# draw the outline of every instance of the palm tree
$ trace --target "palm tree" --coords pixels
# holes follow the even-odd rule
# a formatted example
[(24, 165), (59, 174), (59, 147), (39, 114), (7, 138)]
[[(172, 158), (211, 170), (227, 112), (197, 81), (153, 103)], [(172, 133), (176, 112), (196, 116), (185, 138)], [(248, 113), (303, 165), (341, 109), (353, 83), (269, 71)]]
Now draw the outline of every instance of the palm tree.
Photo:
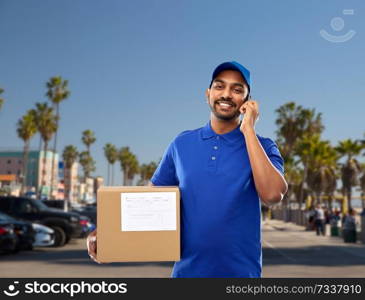
[[(64, 148), (62, 156), (65, 166), (65, 174), (70, 174), (70, 171), (72, 167), (77, 160), (79, 154), (76, 147), (72, 145), (68, 145)], [(67, 197), (67, 201), (70, 202), (71, 197), (70, 192), (71, 194), (71, 189), (70, 182), (65, 183), (65, 190)]]
[(90, 174), (95, 171), (95, 162), (93, 159), (90, 155), (88, 151), (84, 151), (79, 154), (79, 161), (81, 166), (82, 166), (84, 173), (84, 181), (86, 184), (86, 179), (91, 176), (90, 175)]
[(301, 106), (296, 106), (295, 102), (290, 102), (281, 106), (275, 111), (278, 115), (278, 116), (275, 122), (278, 127), (276, 133), (278, 137), (278, 144), (282, 144), (281, 153), (283, 156), (284, 161), (292, 155), (294, 151), (295, 146), (299, 138), (306, 134), (308, 135), (319, 134), (324, 130), (324, 127), (321, 120), (321, 115), (320, 113), (316, 115), (315, 109), (305, 109)]
[(127, 181), (128, 165), (128, 161), (131, 153), (130, 152), (129, 147), (122, 147), (119, 152), (118, 155), (118, 159), (120, 163), (123, 175), (123, 184), (124, 186), (127, 185)]
[(137, 185), (146, 185), (151, 177), (152, 177), (157, 167), (157, 165), (155, 162), (151, 162), (148, 164), (142, 164), (139, 169), (140, 179)]
[(311, 136), (305, 135), (298, 143), (295, 149), (295, 153), (304, 163), (305, 168), (303, 172), (307, 175), (303, 179), (300, 191), (300, 195), (303, 196), (305, 192), (304, 186), (308, 186), (309, 190), (306, 193), (307, 195), (312, 194), (311, 196), (315, 196), (315, 200), (319, 203), (321, 202), (321, 196), (323, 192), (332, 197), (336, 187), (336, 163), (338, 159), (338, 155), (328, 141), (321, 141), (319, 133)]
[[(108, 162), (108, 175), (107, 179), (108, 185), (113, 185), (114, 183), (114, 165), (116, 161), (118, 158), (118, 152), (116, 146), (112, 144), (108, 143), (104, 146), (104, 154)], [(111, 180), (111, 184), (110, 181), (110, 171), (112, 171)], [(112, 166), (112, 168), (109, 167)]]
[(18, 121), (17, 126), (17, 131), (18, 137), (22, 139), (24, 142), (23, 161), (22, 172), (21, 195), (24, 195), (27, 182), (27, 171), (28, 157), (30, 142), (31, 138), (36, 134), (37, 130), (34, 111), (30, 110)]
[(136, 156), (131, 152), (130, 153), (129, 147), (122, 147), (119, 152), (118, 154), (118, 158), (120, 162), (121, 167), (123, 174), (123, 186), (127, 185), (131, 183), (135, 175), (138, 173), (139, 169), (138, 161)]
[[(41, 187), (45, 186), (46, 164), (46, 156), (48, 148), (48, 144), (51, 139), (57, 128), (57, 117), (54, 113), (53, 108), (48, 106), (46, 102), (44, 103), (36, 103), (36, 109), (31, 111), (35, 117), (37, 128), (40, 134), (44, 144), (43, 153), (43, 168), (41, 178)], [(39, 188), (39, 197), (41, 192)], [(52, 154), (55, 155), (55, 153)]]
[(340, 158), (341, 157), (347, 156), (347, 161), (342, 165), (341, 172), (342, 185), (343, 197), (344, 195), (343, 201), (342, 210), (345, 215), (348, 209), (352, 208), (351, 200), (352, 198), (352, 187), (360, 184), (358, 176), (361, 169), (360, 164), (355, 157), (358, 156), (364, 147), (358, 140), (354, 141), (350, 139), (345, 139), (347, 140), (340, 141), (338, 145), (335, 149), (339, 154)]
[(2, 107), (4, 102), (6, 101), (2, 98), (1, 99), (1, 95), (4, 91), (4, 89), (0, 88), (0, 111)]
[(329, 168), (328, 177), (326, 178), (327, 184), (325, 188), (324, 193), (327, 197), (327, 206), (331, 211), (333, 206), (334, 205), (332, 205), (335, 198), (334, 197), (334, 193), (336, 192), (337, 186), (337, 179), (339, 178), (337, 166), (333, 166)]
[(90, 155), (90, 148), (91, 144), (93, 144), (96, 140), (94, 133), (92, 130), (86, 130), (82, 132), (82, 142), (84, 143), (87, 148), (87, 151)]
[[(46, 95), (51, 102), (52, 102), (55, 109), (57, 118), (56, 123), (56, 128), (53, 150), (55, 154), (57, 150), (57, 134), (58, 132), (60, 115), (59, 110), (59, 104), (70, 96), (70, 92), (68, 89), (68, 81), (63, 79), (59, 75), (55, 77), (51, 77), (49, 81), (46, 83), (47, 91)], [(55, 155), (53, 155), (52, 165), (51, 178), (51, 198), (53, 194), (54, 173)]]
[(278, 137), (278, 145), (281, 145), (280, 151), (285, 162), (288, 157), (289, 158), (298, 139), (302, 134), (299, 130), (299, 118), (301, 114), (302, 108), (301, 106), (296, 106), (295, 102), (290, 102), (281, 106), (275, 111), (278, 115), (275, 122), (278, 127), (276, 133)]
[(139, 164), (137, 158), (134, 154), (132, 154), (129, 161), (129, 170), (127, 174), (128, 184), (128, 185), (132, 185), (135, 175), (139, 173)]
[(330, 145), (329, 141), (320, 141), (318, 134), (312, 140), (311, 146), (309, 150), (308, 163), (308, 174), (307, 181), (309, 188), (313, 191), (316, 196), (317, 202), (321, 204), (321, 195), (326, 191), (333, 194), (336, 189), (336, 162), (338, 158), (336, 151)]
[[(290, 209), (289, 200), (292, 194), (298, 195), (297, 188), (294, 184), (293, 177), (297, 178), (295, 184), (299, 185), (299, 208), (301, 209), (302, 205), (307, 174), (307, 168), (305, 160), (300, 160), (304, 167), (304, 172), (296, 171), (294, 170), (298, 168), (298, 162), (294, 161), (293, 157), (295, 154), (297, 145), (304, 136), (310, 136), (315, 134), (319, 134), (323, 131), (324, 127), (321, 120), (321, 114), (316, 114), (315, 109), (304, 109), (301, 105), (297, 106), (294, 102), (289, 102), (277, 108), (276, 112), (278, 115), (275, 122), (278, 127), (276, 132), (277, 136), (276, 142), (284, 159), (285, 166), (289, 163), (290, 174), (286, 174), (288, 181), (288, 185), (291, 184), (291, 189), (288, 188), (289, 193), (285, 194), (283, 203), (285, 208), (289, 210)], [(302, 175), (302, 180), (298, 182), (298, 175)]]

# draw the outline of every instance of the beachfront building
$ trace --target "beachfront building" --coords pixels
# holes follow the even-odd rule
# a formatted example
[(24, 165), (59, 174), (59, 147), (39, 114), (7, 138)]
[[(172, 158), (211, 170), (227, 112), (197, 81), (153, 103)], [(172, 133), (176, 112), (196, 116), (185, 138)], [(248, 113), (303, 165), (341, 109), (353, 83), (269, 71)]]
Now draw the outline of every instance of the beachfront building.
[[(55, 155), (54, 174), (54, 197), (57, 193), (58, 177), (58, 154), (51, 151), (46, 152), (42, 151), (31, 150), (28, 155), (27, 172), (25, 192), (35, 191), (33, 190), (39, 191), (42, 197), (50, 198), (51, 186), (51, 176), (53, 155)], [(15, 179), (13, 179), (13, 189), (20, 189), (23, 176), (23, 151), (19, 150), (4, 150), (0, 152), (0, 175), (15, 175)]]

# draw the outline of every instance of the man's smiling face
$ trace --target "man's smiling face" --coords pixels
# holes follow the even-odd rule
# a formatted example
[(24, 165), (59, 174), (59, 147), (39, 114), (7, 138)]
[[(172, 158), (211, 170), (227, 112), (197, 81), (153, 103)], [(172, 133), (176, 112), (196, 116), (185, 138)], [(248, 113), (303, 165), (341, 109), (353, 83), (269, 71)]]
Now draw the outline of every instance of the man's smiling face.
[(238, 71), (230, 70), (226, 70), (219, 73), (214, 79), (210, 88), (206, 90), (206, 95), (208, 104), (211, 110), (215, 117), (221, 120), (229, 121), (235, 119), (239, 117), (240, 113), (239, 109), (245, 101), (248, 94), (248, 88), (242, 76)]

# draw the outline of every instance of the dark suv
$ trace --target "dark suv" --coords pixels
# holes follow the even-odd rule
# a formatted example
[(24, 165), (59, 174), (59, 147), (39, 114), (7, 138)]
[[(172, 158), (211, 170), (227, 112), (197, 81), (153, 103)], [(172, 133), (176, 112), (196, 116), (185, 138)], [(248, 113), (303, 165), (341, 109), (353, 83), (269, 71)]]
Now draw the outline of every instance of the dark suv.
[(82, 229), (82, 225), (80, 222), (80, 217), (77, 213), (65, 212), (55, 209), (51, 209), (39, 200), (31, 199), (31, 198), (7, 196), (0, 196), (0, 211), (16, 218), (42, 224), (52, 228), (55, 232), (55, 242), (54, 246), (62, 246), (68, 242), (71, 238), (80, 236)]

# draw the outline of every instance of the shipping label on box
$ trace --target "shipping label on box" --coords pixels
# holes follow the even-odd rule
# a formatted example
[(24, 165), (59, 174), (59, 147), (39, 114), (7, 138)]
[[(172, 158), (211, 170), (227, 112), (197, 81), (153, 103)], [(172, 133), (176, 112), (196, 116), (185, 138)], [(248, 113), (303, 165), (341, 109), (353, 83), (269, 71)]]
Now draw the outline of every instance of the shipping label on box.
[(121, 193), (121, 231), (147, 231), (176, 230), (176, 192), (145, 192), (143, 193)]

